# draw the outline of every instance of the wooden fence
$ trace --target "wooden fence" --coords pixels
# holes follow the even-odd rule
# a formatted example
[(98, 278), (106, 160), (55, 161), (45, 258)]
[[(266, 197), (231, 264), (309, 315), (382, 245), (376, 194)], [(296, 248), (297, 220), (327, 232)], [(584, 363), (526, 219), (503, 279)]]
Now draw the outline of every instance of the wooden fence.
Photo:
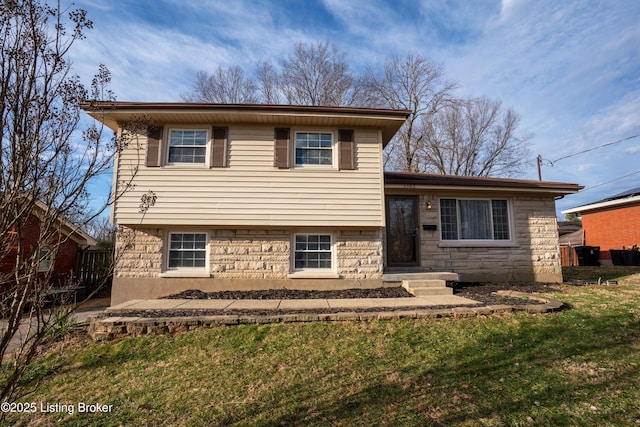
[(576, 252), (575, 247), (571, 245), (560, 245), (561, 265), (564, 266), (578, 266), (579, 264), (578, 260), (578, 256)]
[(96, 296), (106, 297), (110, 295), (113, 272), (112, 268), (113, 250), (86, 250), (78, 252), (76, 263), (76, 278), (79, 286), (84, 286), (87, 297), (97, 290)]

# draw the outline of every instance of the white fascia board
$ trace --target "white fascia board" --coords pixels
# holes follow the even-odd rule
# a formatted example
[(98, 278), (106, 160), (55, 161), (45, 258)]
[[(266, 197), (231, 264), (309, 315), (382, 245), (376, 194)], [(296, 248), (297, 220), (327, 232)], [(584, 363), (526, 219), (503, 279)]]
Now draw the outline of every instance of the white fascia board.
[(633, 203), (640, 203), (640, 196), (634, 196), (632, 197), (619, 199), (585, 205), (561, 211), (562, 214), (579, 213), (592, 210), (626, 204)]

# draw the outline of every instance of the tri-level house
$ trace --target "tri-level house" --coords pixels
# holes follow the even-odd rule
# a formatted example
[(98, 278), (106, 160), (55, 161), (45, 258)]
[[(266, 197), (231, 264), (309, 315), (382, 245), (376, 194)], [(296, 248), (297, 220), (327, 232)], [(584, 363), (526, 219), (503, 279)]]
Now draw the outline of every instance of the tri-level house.
[(117, 102), (84, 106), (88, 113), (119, 134), (133, 117), (147, 117), (152, 125), (140, 130), (118, 154), (114, 170), (114, 193), (122, 193), (112, 208), (112, 220), (118, 225), (116, 267), (112, 295), (112, 305), (136, 298), (158, 297), (188, 289), (208, 291), (231, 289), (373, 287), (394, 283), (394, 272), (438, 271), (458, 273), (462, 280), (510, 279), (560, 281), (561, 277), (554, 198), (579, 190), (576, 184), (387, 173), (383, 171), (382, 151), (408, 117), (409, 111), (365, 108)]

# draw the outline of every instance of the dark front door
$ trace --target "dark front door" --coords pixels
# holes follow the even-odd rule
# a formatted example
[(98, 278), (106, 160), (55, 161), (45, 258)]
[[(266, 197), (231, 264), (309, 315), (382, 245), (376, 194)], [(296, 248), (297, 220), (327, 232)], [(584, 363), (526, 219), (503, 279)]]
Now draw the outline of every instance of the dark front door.
[(418, 200), (417, 196), (387, 196), (386, 201), (386, 222), (387, 244), (387, 262), (388, 266), (417, 266), (419, 257), (418, 254), (419, 240), (418, 217)]

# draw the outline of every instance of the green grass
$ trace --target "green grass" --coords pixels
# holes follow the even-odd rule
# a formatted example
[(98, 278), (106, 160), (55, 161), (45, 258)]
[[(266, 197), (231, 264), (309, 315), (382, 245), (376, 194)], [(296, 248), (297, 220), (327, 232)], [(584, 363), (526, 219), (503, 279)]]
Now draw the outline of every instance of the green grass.
[(39, 387), (22, 401), (71, 404), (81, 402), (113, 405), (113, 412), (106, 414), (25, 414), (8, 418), (7, 423), (20, 425), (57, 424), (72, 426), (173, 425), (267, 426), (278, 425), (358, 426), (381, 425), (503, 426), (536, 425), (615, 426), (640, 424), (640, 280), (633, 279), (616, 286), (562, 286), (562, 293), (552, 294), (572, 307), (559, 313), (538, 316), (522, 315), (465, 319), (415, 320), (254, 325), (205, 329), (173, 336), (139, 337), (96, 342), (86, 340), (65, 344), (34, 367), (24, 387), (29, 390), (38, 381)]

